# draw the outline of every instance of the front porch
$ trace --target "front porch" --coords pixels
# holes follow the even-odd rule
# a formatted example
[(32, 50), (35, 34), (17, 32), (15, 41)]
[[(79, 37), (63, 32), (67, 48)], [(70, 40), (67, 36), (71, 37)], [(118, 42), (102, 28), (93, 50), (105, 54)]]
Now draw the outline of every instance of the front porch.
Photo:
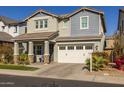
[[(38, 33), (26, 34), (16, 37), (14, 44), (14, 62), (16, 65), (19, 61), (19, 58), (20, 54), (24, 53), (28, 55), (28, 60), (30, 64), (33, 63), (41, 63), (48, 64), (53, 61), (54, 44), (55, 44), (54, 40), (51, 39), (51, 34), (52, 36), (52, 38), (56, 36), (56, 33), (50, 32), (50, 34), (47, 32), (43, 32), (45, 33)], [(47, 36), (44, 37), (43, 34)]]

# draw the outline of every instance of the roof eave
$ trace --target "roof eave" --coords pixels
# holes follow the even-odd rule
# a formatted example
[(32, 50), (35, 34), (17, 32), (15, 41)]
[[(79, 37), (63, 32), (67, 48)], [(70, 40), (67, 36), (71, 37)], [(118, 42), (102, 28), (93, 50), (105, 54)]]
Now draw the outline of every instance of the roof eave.
[(30, 16), (23, 20), (23, 22), (24, 22), (31, 18), (39, 13), (43, 13), (57, 18), (61, 18), (60, 17), (54, 14), (47, 12), (44, 10), (39, 10), (37, 11)]

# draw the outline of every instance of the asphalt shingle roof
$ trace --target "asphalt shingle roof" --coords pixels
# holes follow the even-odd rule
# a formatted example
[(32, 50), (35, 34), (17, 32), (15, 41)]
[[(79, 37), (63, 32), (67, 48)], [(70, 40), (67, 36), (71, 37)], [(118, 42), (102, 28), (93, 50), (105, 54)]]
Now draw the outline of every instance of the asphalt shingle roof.
[(28, 33), (20, 35), (14, 38), (13, 40), (45, 40), (53, 37), (59, 33), (57, 32), (41, 32), (39, 33)]
[(1, 21), (5, 22), (3, 23), (7, 25), (16, 24), (19, 22), (15, 20), (5, 16), (0, 16), (0, 21)]
[(5, 32), (0, 32), (0, 41), (12, 42), (13, 37), (7, 33)]

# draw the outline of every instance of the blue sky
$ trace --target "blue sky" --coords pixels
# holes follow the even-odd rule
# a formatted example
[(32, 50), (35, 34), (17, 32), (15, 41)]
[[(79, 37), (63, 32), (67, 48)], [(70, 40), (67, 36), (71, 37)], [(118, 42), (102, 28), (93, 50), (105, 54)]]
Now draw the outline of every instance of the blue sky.
[[(1, 5), (0, 10), (0, 15), (5, 16), (9, 16), (7, 17), (13, 18), (17, 20), (21, 20), (32, 14), (34, 12), (39, 9), (43, 9), (55, 14), (63, 14), (70, 13), (84, 6), (18, 6), (20, 7), (12, 6), (14, 7), (10, 6), (6, 6), (2, 7)], [(107, 31), (106, 35), (112, 35), (117, 29), (118, 15), (118, 11), (120, 8), (124, 8), (123, 6), (110, 6), (112, 7), (108, 6), (89, 6), (92, 8), (96, 8), (96, 9), (104, 12), (105, 14), (105, 19)]]

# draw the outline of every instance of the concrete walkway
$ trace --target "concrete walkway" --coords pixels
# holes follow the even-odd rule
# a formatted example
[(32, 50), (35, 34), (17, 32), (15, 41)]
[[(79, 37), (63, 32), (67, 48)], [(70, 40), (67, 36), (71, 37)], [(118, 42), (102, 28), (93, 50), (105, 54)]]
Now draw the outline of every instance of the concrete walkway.
[(104, 73), (100, 75), (95, 74), (88, 72), (83, 72), (82, 69), (83, 65), (81, 64), (67, 64), (53, 63), (55, 64), (43, 65), (45, 64), (40, 65), (42, 64), (36, 65), (38, 64), (29, 65), (31, 66), (40, 68), (39, 70), (33, 71), (26, 71), (10, 70), (0, 69), (0, 74), (6, 74), (13, 75), (26, 76), (41, 77), (53, 78), (60, 79), (78, 80), (87, 81), (98, 82), (111, 83), (124, 84), (124, 77), (111, 76), (106, 74), (105, 76)]

